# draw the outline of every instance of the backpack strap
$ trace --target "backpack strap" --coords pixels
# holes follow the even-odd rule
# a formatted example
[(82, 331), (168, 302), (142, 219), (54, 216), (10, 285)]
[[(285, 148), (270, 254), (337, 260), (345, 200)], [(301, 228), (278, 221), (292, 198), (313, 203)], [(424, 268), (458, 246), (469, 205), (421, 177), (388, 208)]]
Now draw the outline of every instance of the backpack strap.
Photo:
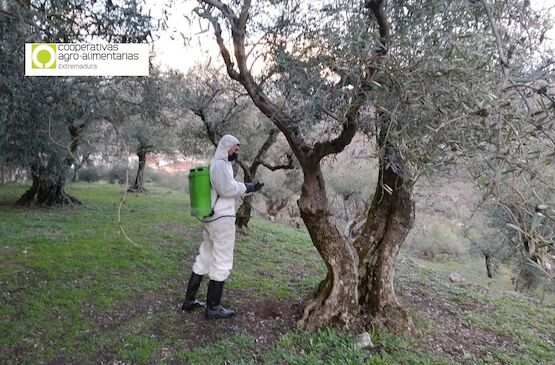
[(213, 208), (212, 206), (211, 214), (207, 217), (211, 217), (215, 214), (214, 210), (215, 206), (216, 205), (218, 200), (220, 197), (216, 190), (214, 189), (216, 191), (217, 197), (215, 201)]

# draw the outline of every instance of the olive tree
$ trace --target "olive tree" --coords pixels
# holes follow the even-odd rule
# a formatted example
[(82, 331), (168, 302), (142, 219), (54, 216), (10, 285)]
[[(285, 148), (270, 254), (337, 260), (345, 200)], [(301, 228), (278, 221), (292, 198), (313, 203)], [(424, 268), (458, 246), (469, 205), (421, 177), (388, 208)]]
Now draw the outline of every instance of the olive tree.
[[(298, 202), (299, 210), (315, 246), (327, 265), (327, 274), (303, 311), (299, 324), (309, 329), (332, 324), (354, 329), (366, 323), (384, 324), (393, 329), (404, 328), (413, 329), (412, 321), (397, 298), (393, 287), (394, 263), (400, 248), (413, 224), (415, 211), (412, 187), (420, 174), (430, 172), (478, 152), (492, 154), (496, 139), (505, 134), (504, 119), (496, 118), (509, 99), (504, 86), (500, 87), (498, 63), (508, 61), (498, 55), (499, 43), (512, 40), (512, 56), (520, 61), (528, 58), (529, 64), (513, 62), (514, 69), (503, 75), (532, 74), (537, 63), (537, 45), (547, 24), (545, 18), (533, 12), (526, 1), (506, 2), (497, 1), (491, 6), (485, 2), (349, 0), (312, 3), (297, 1), (235, 1), (203, 0), (195, 12), (211, 24), (229, 77), (241, 85), (255, 104), (284, 134), (303, 171), (302, 193)], [(344, 237), (337, 228), (330, 211), (322, 165), (323, 159), (344, 150), (358, 130), (375, 139), (378, 173), (377, 183), (361, 234), (353, 240)], [(500, 40), (492, 31), (496, 19), (501, 19), (508, 36)], [(253, 73), (252, 61), (262, 59), (265, 66), (260, 74)], [(520, 112), (522, 107), (515, 105), (511, 109)], [(526, 120), (518, 119), (514, 123), (526, 124)], [(491, 146), (481, 151), (483, 145)]]
[(555, 117), (554, 57), (555, 53), (551, 45), (544, 42), (548, 19), (524, 11), (507, 18), (496, 16), (506, 8), (506, 4), (483, 1), (480, 5), (486, 13), (495, 42), (498, 64), (497, 92), (483, 103), (483, 113), (488, 114), (492, 133), (478, 145), (480, 152), (468, 157), (474, 167), (470, 170), (484, 189), (483, 201), (491, 201), (504, 221), (506, 234), (512, 235), (508, 247), (521, 258), (520, 270), (515, 289), (526, 291), (544, 279), (552, 279), (555, 260), (555, 233), (554, 205), (555, 190), (552, 183), (554, 174), (553, 168), (555, 141), (555, 132), (553, 128)]
[(150, 17), (143, 15), (138, 1), (129, 1), (120, 5), (109, 1), (93, 2), (80, 0), (68, 1), (56, 1), (44, 0), (14, 3), (0, 18), (0, 62), (2, 69), (14, 71), (1, 74), (0, 129), (0, 153), (3, 166), (27, 166), (32, 177), (32, 187), (18, 200), (21, 205), (37, 204), (44, 205), (74, 203), (78, 201), (65, 192), (65, 185), (68, 172), (75, 159), (75, 153), (81, 136), (93, 120), (98, 119), (97, 115), (102, 114), (103, 103), (95, 103), (97, 96), (110, 80), (98, 78), (60, 77), (24, 77), (24, 42), (68, 42), (83, 41), (91, 37), (116, 42), (143, 42), (149, 37), (152, 27)]
[(128, 78), (116, 86), (113, 91), (116, 95), (111, 101), (107, 101), (112, 112), (108, 118), (118, 130), (123, 141), (130, 153), (136, 154), (138, 161), (138, 167), (133, 184), (129, 188), (129, 192), (144, 192), (144, 170), (149, 153), (160, 153), (173, 154), (178, 151), (178, 141), (180, 130), (183, 124), (180, 118), (172, 110), (174, 106), (171, 102), (171, 89), (169, 79), (157, 69), (151, 65), (150, 78)]

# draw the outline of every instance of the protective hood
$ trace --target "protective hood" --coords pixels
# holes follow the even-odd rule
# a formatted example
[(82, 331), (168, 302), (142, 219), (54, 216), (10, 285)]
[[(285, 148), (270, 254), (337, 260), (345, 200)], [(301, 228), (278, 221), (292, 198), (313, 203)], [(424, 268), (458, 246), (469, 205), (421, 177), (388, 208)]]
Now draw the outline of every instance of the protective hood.
[(239, 144), (239, 140), (235, 137), (231, 135), (227, 134), (221, 138), (221, 139), (218, 144), (214, 155), (214, 159), (217, 160), (222, 159), (220, 160), (228, 161), (228, 152), (231, 147)]
[(219, 142), (214, 156), (210, 163), (210, 176), (212, 187), (211, 191), (212, 205), (215, 214), (210, 218), (213, 219), (226, 215), (231, 216), (235, 216), (235, 199), (246, 194), (246, 187), (244, 183), (239, 182), (234, 179), (233, 173), (232, 164), (228, 159), (228, 152), (231, 147), (239, 144), (239, 140), (231, 135), (224, 135)]

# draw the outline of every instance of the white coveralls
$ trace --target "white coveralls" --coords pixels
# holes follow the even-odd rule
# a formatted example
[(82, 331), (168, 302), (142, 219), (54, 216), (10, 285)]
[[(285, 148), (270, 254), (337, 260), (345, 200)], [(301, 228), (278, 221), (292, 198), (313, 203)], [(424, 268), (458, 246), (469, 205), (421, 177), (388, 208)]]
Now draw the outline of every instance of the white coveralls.
[(216, 281), (225, 281), (228, 277), (233, 265), (233, 255), (235, 239), (235, 199), (246, 194), (246, 185), (234, 179), (231, 162), (228, 161), (228, 152), (231, 147), (239, 144), (239, 140), (231, 135), (224, 135), (218, 144), (213, 158), (210, 163), (211, 199), (214, 215), (205, 219), (203, 230), (203, 240), (200, 246), (199, 251), (192, 269), (195, 274), (202, 275), (208, 274), (210, 279)]

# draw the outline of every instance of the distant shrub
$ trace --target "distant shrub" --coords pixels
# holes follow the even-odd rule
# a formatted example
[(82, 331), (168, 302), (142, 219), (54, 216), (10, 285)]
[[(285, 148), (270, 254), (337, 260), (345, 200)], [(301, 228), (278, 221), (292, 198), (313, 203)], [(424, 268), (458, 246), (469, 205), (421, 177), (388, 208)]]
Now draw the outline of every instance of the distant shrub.
[(533, 293), (535, 291), (540, 288), (544, 290), (552, 291), (551, 283), (552, 285), (551, 277), (543, 270), (541, 266), (529, 259), (523, 259), (517, 268), (519, 272), (515, 283), (515, 290), (527, 294)]
[(188, 192), (188, 171), (184, 171), (176, 173), (168, 173), (147, 168), (145, 172), (145, 181), (149, 182), (177, 191)]
[(128, 167), (123, 164), (117, 164), (108, 169), (105, 179), (111, 183), (125, 184), (126, 180), (126, 174), (128, 170), (128, 177), (129, 181), (128, 184), (132, 184), (135, 177), (136, 171), (136, 167), (132, 166)]
[(455, 260), (461, 259), (467, 254), (469, 244), (463, 233), (457, 228), (447, 221), (438, 217), (423, 215), (407, 240), (407, 248), (412, 255), (424, 259), (435, 261)]
[[(146, 165), (144, 172), (144, 181), (147, 183), (159, 183), (161, 173), (156, 170), (152, 169), (147, 166)], [(133, 172), (136, 174), (137, 170)]]
[(468, 215), (468, 208), (461, 204), (451, 200), (447, 199), (439, 199), (438, 201), (434, 202), (432, 210), (433, 209), (434, 213), (448, 219), (458, 219), (458, 220), (462, 219)]
[(95, 182), (101, 180), (103, 173), (103, 172), (100, 167), (86, 167), (88, 168), (83, 168), (78, 171), (78, 180), (88, 182)]

